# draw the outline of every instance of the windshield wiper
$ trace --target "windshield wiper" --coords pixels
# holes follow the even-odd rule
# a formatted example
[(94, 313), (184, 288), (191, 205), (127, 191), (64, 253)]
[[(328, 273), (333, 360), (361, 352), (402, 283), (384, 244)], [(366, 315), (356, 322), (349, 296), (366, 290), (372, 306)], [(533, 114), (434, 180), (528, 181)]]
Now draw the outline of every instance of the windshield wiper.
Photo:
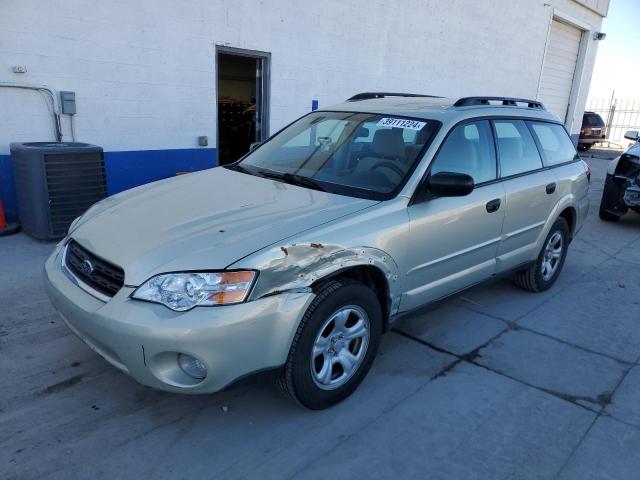
[(226, 165), (225, 164), (225, 168), (226, 168), (236, 171), (253, 175), (255, 175), (255, 173), (251, 171), (237, 163)]
[(327, 191), (325, 187), (315, 180), (311, 178), (290, 173), (280, 173), (269, 171), (261, 170), (257, 173), (262, 176), (279, 180), (292, 184), (306, 187), (321, 191)]

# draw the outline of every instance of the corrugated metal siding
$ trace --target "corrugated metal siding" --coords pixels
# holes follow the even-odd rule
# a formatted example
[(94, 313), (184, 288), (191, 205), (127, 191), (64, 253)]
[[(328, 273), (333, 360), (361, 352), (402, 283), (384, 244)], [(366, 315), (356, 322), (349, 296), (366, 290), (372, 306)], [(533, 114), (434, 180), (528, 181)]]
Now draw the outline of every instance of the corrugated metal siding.
[(547, 109), (559, 116), (565, 122), (573, 83), (580, 46), (582, 31), (577, 28), (553, 19), (547, 48), (538, 98), (543, 101)]

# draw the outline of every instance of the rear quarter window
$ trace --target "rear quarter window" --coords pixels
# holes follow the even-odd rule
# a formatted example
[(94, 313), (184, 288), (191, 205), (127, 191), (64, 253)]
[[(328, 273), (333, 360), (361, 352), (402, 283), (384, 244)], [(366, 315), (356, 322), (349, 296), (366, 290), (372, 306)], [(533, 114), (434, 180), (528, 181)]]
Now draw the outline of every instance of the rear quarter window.
[(551, 166), (569, 162), (575, 159), (576, 151), (573, 143), (563, 127), (557, 124), (538, 122), (528, 122), (537, 141), (543, 155), (543, 161), (546, 166)]

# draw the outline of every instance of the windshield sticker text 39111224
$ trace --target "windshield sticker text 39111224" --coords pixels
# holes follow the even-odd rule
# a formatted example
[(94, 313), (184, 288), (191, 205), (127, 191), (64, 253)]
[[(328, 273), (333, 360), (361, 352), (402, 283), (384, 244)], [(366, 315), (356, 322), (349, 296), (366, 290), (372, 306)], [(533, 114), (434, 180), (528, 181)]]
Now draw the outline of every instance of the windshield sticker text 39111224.
[(414, 120), (405, 119), (397, 118), (388, 118), (384, 117), (378, 121), (377, 126), (384, 127), (391, 127), (408, 129), (413, 130), (421, 130), (427, 123)]

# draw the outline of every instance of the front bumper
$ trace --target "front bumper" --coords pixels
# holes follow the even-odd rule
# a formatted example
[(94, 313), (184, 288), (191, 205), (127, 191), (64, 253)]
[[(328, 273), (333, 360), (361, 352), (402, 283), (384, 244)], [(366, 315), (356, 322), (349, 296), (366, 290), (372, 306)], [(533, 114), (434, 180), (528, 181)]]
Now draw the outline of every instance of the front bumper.
[[(132, 287), (124, 287), (106, 303), (90, 295), (73, 283), (63, 272), (61, 266), (61, 249), (57, 248), (45, 264), (46, 287), (49, 297), (69, 328), (90, 347), (112, 364), (143, 384), (168, 391), (191, 393), (211, 393), (221, 389), (238, 379), (254, 372), (280, 366), (285, 363), (293, 337), (303, 314), (314, 297), (314, 293), (284, 293), (241, 304), (218, 307), (198, 307), (183, 313), (175, 312), (161, 305), (131, 299)], [(205, 380), (195, 380), (181, 370), (177, 362), (178, 353), (188, 354), (201, 360), (208, 368)]]

